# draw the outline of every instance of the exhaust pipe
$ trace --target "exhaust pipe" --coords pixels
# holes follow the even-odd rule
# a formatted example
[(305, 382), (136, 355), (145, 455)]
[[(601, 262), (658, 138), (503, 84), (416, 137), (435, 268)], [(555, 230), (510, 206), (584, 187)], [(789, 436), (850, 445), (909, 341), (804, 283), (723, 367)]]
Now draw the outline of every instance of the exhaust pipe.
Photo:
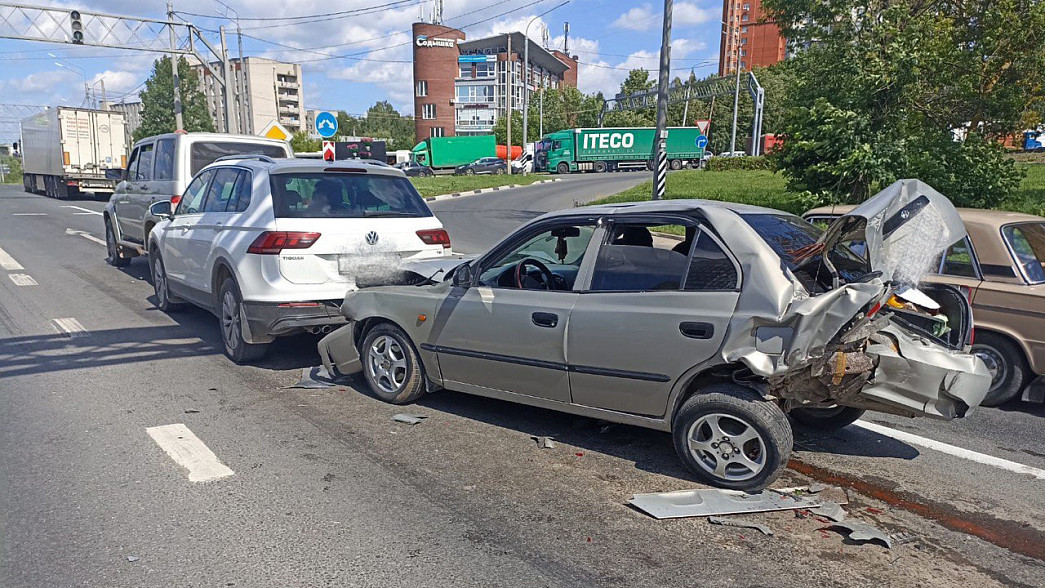
[(319, 332), (322, 334), (328, 334), (333, 330), (332, 326), (328, 325), (323, 325), (325, 326), (320, 327)]

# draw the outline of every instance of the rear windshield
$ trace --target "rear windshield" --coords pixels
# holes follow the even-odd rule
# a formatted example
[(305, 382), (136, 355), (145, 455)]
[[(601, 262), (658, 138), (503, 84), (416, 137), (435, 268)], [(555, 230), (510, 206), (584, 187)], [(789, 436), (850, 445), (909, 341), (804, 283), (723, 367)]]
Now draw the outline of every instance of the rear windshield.
[(797, 217), (780, 214), (743, 214), (742, 217), (762, 238), (782, 260), (789, 269), (795, 270), (801, 261), (800, 254), (803, 249), (816, 242), (823, 231), (816, 226)]
[(1002, 233), (1025, 277), (1029, 283), (1040, 283), (1045, 282), (1045, 223), (1026, 223), (1022, 224), (1003, 226)]
[(288, 173), (271, 175), (271, 187), (275, 217), (280, 218), (352, 218), (375, 217), (425, 217), (433, 215), (410, 181), (404, 177), (370, 174), (316, 173)]
[(191, 175), (195, 176), (201, 169), (212, 163), (218, 158), (230, 155), (259, 154), (275, 158), (285, 158), (289, 155), (283, 146), (266, 143), (232, 142), (195, 142), (190, 146), (190, 159)]

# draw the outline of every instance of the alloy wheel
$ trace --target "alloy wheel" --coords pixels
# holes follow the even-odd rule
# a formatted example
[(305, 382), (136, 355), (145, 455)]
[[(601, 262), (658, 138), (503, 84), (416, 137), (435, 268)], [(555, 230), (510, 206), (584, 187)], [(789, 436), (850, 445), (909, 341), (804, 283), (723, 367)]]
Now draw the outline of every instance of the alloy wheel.
[(754, 478), (765, 468), (767, 451), (764, 439), (751, 424), (736, 416), (722, 413), (710, 413), (696, 420), (687, 432), (689, 450), (699, 466), (720, 480), (741, 481)]
[(238, 308), (238, 304), (232, 291), (227, 289), (222, 299), (221, 312), (221, 319), (223, 335), (226, 345), (231, 351), (238, 347), (239, 343), (238, 333), (240, 328), (240, 320)]
[(383, 391), (390, 394), (396, 393), (403, 385), (407, 378), (407, 367), (406, 354), (397, 340), (384, 334), (374, 340), (368, 352), (367, 365), (371, 380)]
[(167, 304), (168, 300), (167, 283), (162, 261), (158, 257), (153, 264), (153, 280), (155, 292), (158, 301), (161, 308)]

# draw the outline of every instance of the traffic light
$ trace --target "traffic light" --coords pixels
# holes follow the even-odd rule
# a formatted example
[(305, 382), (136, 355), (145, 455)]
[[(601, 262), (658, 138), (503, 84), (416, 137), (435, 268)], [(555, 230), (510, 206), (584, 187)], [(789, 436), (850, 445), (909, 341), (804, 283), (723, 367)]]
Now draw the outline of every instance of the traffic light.
[(70, 12), (70, 18), (71, 40), (73, 44), (83, 44), (84, 37), (83, 32), (83, 26), (80, 12), (75, 10)]

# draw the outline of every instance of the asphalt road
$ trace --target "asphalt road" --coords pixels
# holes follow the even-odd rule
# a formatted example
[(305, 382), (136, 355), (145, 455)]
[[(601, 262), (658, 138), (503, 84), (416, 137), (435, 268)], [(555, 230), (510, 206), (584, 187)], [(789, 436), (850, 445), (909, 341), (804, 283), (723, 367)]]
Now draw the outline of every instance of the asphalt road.
[[(0, 260), (0, 323), (0, 587), (54, 586), (570, 586), (577, 585), (862, 586), (1045, 585), (1045, 481), (852, 426), (832, 435), (797, 432), (796, 458), (780, 486), (807, 484), (815, 477), (850, 486), (849, 517), (918, 538), (893, 549), (846, 540), (814, 518), (790, 511), (746, 516), (772, 527), (772, 538), (747, 529), (712, 526), (702, 519), (655, 521), (625, 505), (633, 493), (698, 488), (679, 465), (667, 435), (441, 391), (406, 409), (380, 403), (359, 384), (320, 390), (285, 389), (318, 360), (310, 336), (281, 340), (259, 366), (237, 367), (222, 356), (215, 318), (198, 309), (167, 315), (154, 309), (142, 259), (121, 270), (105, 266), (99, 201), (59, 202), (0, 186), (0, 248), (12, 259)], [(575, 177), (562, 182), (441, 202), (433, 206), (461, 251), (477, 251), (534, 215), (621, 189), (641, 176)], [(948, 423), (870, 415), (869, 422), (1037, 468), (1045, 468), (1041, 439), (1042, 407), (1015, 404)], [(146, 434), (147, 427), (184, 423), (234, 475), (197, 484)], [(390, 421), (400, 411), (429, 417), (415, 427)], [(556, 449), (537, 449), (530, 435), (555, 436)]]

